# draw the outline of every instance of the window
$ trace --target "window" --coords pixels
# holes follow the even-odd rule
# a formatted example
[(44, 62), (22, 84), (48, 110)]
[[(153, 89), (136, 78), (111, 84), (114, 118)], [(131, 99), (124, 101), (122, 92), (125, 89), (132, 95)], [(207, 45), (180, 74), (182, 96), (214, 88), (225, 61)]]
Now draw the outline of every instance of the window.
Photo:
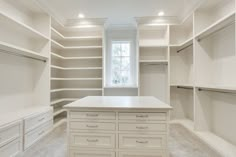
[(131, 75), (132, 77), (131, 70), (131, 42), (129, 41), (112, 41), (111, 54), (111, 85), (114, 86), (128, 86), (132, 84), (132, 80)]

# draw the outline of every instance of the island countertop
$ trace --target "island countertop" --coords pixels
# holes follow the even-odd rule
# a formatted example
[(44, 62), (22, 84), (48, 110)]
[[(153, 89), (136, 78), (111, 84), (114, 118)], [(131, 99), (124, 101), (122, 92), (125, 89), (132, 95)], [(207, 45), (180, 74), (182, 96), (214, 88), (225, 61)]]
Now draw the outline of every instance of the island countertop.
[(88, 108), (107, 109), (156, 109), (169, 110), (173, 108), (169, 105), (161, 101), (154, 97), (148, 96), (89, 96), (84, 98), (83, 98), (74, 102), (64, 106), (65, 109), (75, 109)]

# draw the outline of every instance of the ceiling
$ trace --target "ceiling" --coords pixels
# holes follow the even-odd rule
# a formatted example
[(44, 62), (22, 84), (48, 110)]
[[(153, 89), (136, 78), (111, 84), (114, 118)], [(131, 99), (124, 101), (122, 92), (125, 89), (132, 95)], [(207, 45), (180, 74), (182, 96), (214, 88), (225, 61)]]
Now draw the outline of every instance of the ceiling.
[(86, 18), (107, 18), (109, 23), (114, 24), (124, 24), (131, 23), (134, 19), (134, 17), (138, 17), (157, 16), (159, 11), (164, 11), (166, 16), (172, 16), (177, 19), (182, 19), (194, 9), (202, 0), (38, 0), (40, 4), (47, 8), (48, 11), (58, 20), (62, 22), (66, 22), (67, 20), (74, 19), (78, 19), (78, 14), (83, 13)]

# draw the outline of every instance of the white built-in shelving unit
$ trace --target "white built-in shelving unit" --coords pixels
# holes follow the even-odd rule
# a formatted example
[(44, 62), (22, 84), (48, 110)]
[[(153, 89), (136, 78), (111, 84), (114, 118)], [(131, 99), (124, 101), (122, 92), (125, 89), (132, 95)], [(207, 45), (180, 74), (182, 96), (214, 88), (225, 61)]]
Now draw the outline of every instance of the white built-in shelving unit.
[[(0, 115), (11, 113), (27, 110), (31, 108), (38, 108), (50, 105), (50, 55), (49, 56), (50, 48), (50, 16), (42, 10), (36, 2), (32, 0), (23, 0), (19, 1), (9, 0), (1, 0), (0, 5), (0, 64), (1, 77), (0, 82), (0, 90), (1, 96), (0, 100), (1, 108)], [(8, 117), (13, 119), (13, 117)]]
[(52, 19), (52, 23), (51, 30), (52, 32), (51, 37), (51, 41), (52, 45), (51, 50), (51, 104), (54, 108), (54, 117), (56, 126), (64, 122), (65, 122), (66, 112), (63, 108), (63, 106), (69, 103), (77, 100), (86, 96), (101, 96), (103, 93), (103, 54), (102, 50), (103, 44), (103, 27), (98, 26), (94, 28), (76, 28), (65, 26), (59, 23)]
[(233, 124), (236, 118), (236, 108), (235, 104), (236, 100), (236, 73), (235, 69), (236, 65), (235, 32), (235, 0), (229, 0), (225, 1), (221, 0), (213, 1), (203, 2), (201, 6), (195, 10), (193, 14), (187, 18), (179, 25), (170, 25), (170, 84), (171, 88), (170, 93), (170, 103), (174, 108), (171, 117), (173, 123), (178, 123), (183, 125), (212, 148), (223, 156), (232, 157), (236, 156), (236, 125)]
[(168, 60), (169, 49), (168, 45), (169, 41), (169, 25), (153, 26), (149, 26), (141, 25), (138, 27), (139, 37), (139, 96), (154, 96), (165, 102), (168, 102), (169, 92), (169, 70), (168, 66), (169, 62)]

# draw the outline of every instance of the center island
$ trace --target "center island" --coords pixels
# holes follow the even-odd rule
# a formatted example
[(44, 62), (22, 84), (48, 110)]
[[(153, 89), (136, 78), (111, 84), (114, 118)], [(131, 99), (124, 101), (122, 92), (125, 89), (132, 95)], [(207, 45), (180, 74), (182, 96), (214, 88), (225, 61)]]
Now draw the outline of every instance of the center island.
[(136, 96), (135, 97), (125, 96), (89, 96), (69, 104), (64, 107), (67, 111), (67, 129), (68, 157), (147, 157), (168, 157), (169, 153), (167, 145), (168, 140), (170, 112), (172, 108), (171, 106), (161, 101), (154, 97)]

